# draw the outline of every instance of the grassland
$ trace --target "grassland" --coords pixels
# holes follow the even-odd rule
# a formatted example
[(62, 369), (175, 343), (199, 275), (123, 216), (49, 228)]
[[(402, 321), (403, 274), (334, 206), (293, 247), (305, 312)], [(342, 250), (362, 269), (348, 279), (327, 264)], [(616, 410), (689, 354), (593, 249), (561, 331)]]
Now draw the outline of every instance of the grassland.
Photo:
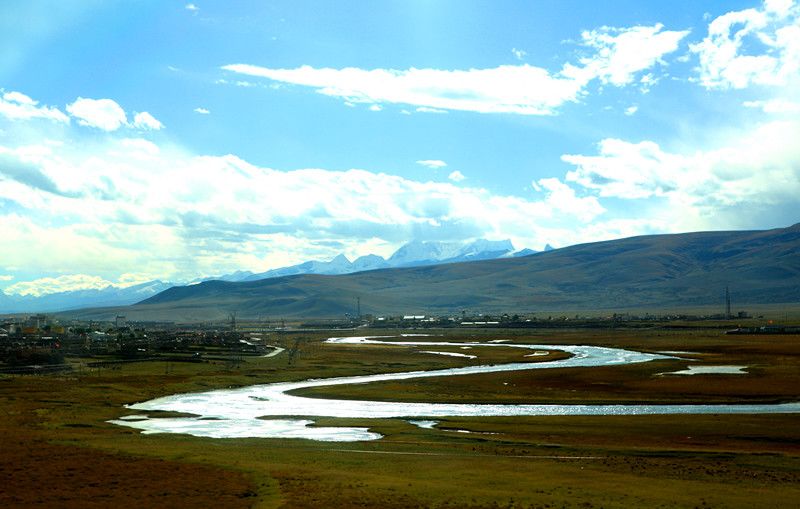
[[(436, 429), (421, 429), (402, 420), (319, 419), (317, 425), (362, 424), (385, 435), (381, 441), (357, 443), (322, 443), (303, 440), (241, 439), (208, 439), (177, 435), (146, 435), (104, 422), (130, 413), (123, 405), (161, 395), (286, 380), (460, 366), (472, 363), (517, 361), (525, 353), (511, 348), (451, 350), (480, 356), (477, 360), (422, 354), (417, 351), (446, 349), (322, 344), (322, 334), (284, 335), (269, 338), (288, 350), (273, 358), (249, 358), (236, 368), (229, 363), (132, 363), (116, 369), (77, 369), (68, 375), (2, 377), (0, 386), (0, 506), (108, 507), (116, 505), (153, 507), (790, 507), (800, 498), (800, 415), (755, 415), (442, 418)], [(501, 340), (555, 344), (592, 344), (652, 351), (676, 350), (694, 352), (683, 358), (625, 367), (529, 371), (314, 389), (317, 397), (345, 397), (416, 401), (495, 402), (735, 402), (800, 401), (800, 340), (792, 336), (725, 336), (715, 331), (488, 331), (451, 333), (448, 341)], [(749, 375), (658, 375), (691, 365), (749, 365)], [(70, 359), (79, 368), (82, 359)]]

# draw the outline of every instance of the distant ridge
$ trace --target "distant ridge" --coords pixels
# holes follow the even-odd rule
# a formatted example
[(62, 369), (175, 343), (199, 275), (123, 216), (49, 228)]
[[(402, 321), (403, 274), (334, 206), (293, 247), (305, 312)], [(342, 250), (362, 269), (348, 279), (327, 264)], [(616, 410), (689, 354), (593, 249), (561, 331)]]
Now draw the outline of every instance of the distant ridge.
[[(353, 300), (360, 296), (362, 313), (397, 313), (456, 313), (463, 309), (478, 312), (517, 312), (574, 309), (668, 308), (720, 304), (724, 287), (729, 284), (735, 305), (800, 302), (800, 224), (788, 228), (760, 231), (728, 231), (644, 236), (572, 246), (528, 256), (429, 266), (377, 270), (337, 276), (300, 275), (237, 283), (214, 281), (186, 287), (174, 287), (124, 310), (129, 319), (153, 319), (183, 321), (221, 319), (234, 310), (239, 316), (338, 317), (353, 310)], [(79, 317), (105, 318), (113, 315), (119, 308), (73, 313)]]
[(86, 289), (60, 292), (43, 295), (38, 297), (27, 295), (21, 296), (17, 295), (9, 296), (0, 291), (0, 313), (9, 313), (26, 312), (30, 313), (59, 311), (97, 306), (122, 306), (132, 304), (154, 295), (173, 286), (173, 284), (155, 280), (123, 288), (112, 286), (99, 289)]
[[(215, 280), (234, 282), (249, 281), (300, 274), (344, 274), (391, 267), (430, 265), (434, 264), (497, 258), (514, 254), (510, 240), (498, 241), (479, 239), (471, 242), (452, 242), (414, 241), (403, 246), (388, 260), (375, 254), (364, 255), (351, 262), (343, 253), (328, 261), (311, 261), (258, 273), (241, 269), (229, 274), (198, 278), (187, 284), (195, 284)], [(171, 287), (184, 285), (181, 283), (168, 283), (155, 280), (130, 287), (107, 286), (107, 288), (74, 290), (37, 296), (6, 295), (0, 290), (0, 313), (35, 312), (50, 312), (91, 307), (125, 306), (133, 304)]]
[(310, 261), (295, 265), (250, 275), (244, 278), (233, 278), (224, 275), (218, 279), (229, 281), (255, 281), (261, 279), (301, 274), (319, 274), (334, 275), (386, 268), (409, 267), (498, 258), (513, 254), (514, 247), (510, 240), (494, 241), (479, 239), (468, 243), (455, 242), (413, 241), (402, 246), (388, 259), (373, 254), (362, 256), (351, 262), (343, 253), (328, 261)]

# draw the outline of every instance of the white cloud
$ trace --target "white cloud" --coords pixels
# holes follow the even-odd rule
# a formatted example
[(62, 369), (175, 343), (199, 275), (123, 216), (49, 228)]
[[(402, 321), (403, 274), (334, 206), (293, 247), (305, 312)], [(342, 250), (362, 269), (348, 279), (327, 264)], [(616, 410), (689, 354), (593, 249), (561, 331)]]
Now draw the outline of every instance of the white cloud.
[[(348, 103), (364, 103), (375, 105), (386, 103), (414, 105), (418, 112), (468, 111), (482, 113), (507, 113), (525, 115), (552, 115), (563, 104), (576, 101), (585, 94), (587, 85), (594, 80), (620, 87), (633, 82), (639, 73), (664, 63), (661, 57), (676, 50), (680, 42), (689, 32), (663, 30), (662, 24), (651, 26), (637, 26), (629, 28), (603, 28), (582, 33), (582, 45), (590, 49), (591, 54), (579, 60), (580, 65), (565, 64), (559, 72), (553, 73), (544, 68), (524, 64), (482, 69), (451, 70), (410, 68), (406, 70), (345, 68), (315, 68), (307, 65), (291, 69), (277, 69), (245, 64), (224, 65), (222, 69), (236, 73), (264, 78), (278, 82), (310, 87), (322, 94), (338, 98)], [(651, 77), (641, 83), (645, 90), (658, 80)], [(512, 49), (517, 58), (525, 57), (524, 51)]]
[(579, 59), (582, 67), (566, 66), (564, 74), (585, 80), (597, 78), (604, 84), (610, 84), (620, 87), (634, 82), (637, 74), (658, 64), (664, 64), (662, 57), (677, 50), (681, 41), (689, 34), (689, 30), (679, 31), (664, 30), (661, 23), (651, 26), (637, 26), (626, 28), (603, 27), (595, 30), (585, 31), (581, 34), (582, 44), (594, 50), (593, 55)]
[(417, 160), (416, 163), (429, 168), (434, 169), (442, 168), (447, 166), (447, 163), (441, 160)]
[[(7, 287), (4, 292), (9, 295), (13, 294), (17, 295), (38, 297), (51, 294), (71, 291), (90, 290), (100, 290), (111, 287), (118, 288), (124, 288), (154, 280), (151, 275), (126, 273), (119, 276), (116, 281), (111, 281), (95, 275), (81, 274), (71, 274), (54, 277), (45, 277), (27, 281), (21, 281)], [(0, 280), (11, 280), (12, 276), (0, 276)]]
[(466, 179), (466, 178), (460, 171), (456, 170), (455, 170), (448, 175), (448, 179), (455, 182), (460, 182)]
[(135, 114), (133, 122), (133, 127), (140, 129), (147, 130), (159, 130), (163, 128), (163, 124), (149, 113), (147, 112), (140, 112)]
[[(182, 239), (166, 227), (155, 225), (132, 225), (111, 219), (117, 214), (116, 209), (126, 210), (130, 205), (111, 206), (103, 200), (87, 196), (86, 201), (60, 199), (56, 196), (44, 197), (38, 196), (29, 190), (33, 211), (25, 215), (15, 214), (0, 215), (0, 229), (9, 245), (25, 246), (25, 249), (11, 249), (3, 251), (3, 263), (28, 272), (40, 272), (63, 273), (68, 271), (81, 272), (112, 281), (118, 277), (120, 273), (137, 271), (150, 274), (151, 278), (176, 273), (176, 261), (165, 258), (158, 259), (152, 253), (140, 253), (141, 246), (150, 246), (163, 257), (182, 254)], [(61, 213), (75, 214), (72, 218), (60, 218), (60, 222), (69, 219), (67, 225), (57, 226), (53, 224)], [(0, 181), (0, 193), (5, 188)]]
[(215, 84), (228, 85), (233, 85), (237, 87), (243, 88), (247, 88), (256, 87), (257, 84), (249, 81), (243, 80), (230, 81), (223, 78), (215, 80)]
[(139, 155), (143, 155), (150, 156), (158, 154), (160, 150), (156, 144), (144, 139), (138, 138), (126, 138), (120, 140), (120, 145), (131, 150), (123, 152), (128, 157)]
[(79, 119), (79, 124), (86, 126), (95, 127), (107, 131), (113, 131), (123, 126), (127, 125), (127, 119), (124, 110), (114, 101), (110, 99), (91, 99), (79, 97), (76, 101), (66, 106), (67, 111), (74, 117)]
[(660, 77), (656, 77), (651, 73), (647, 73), (640, 78), (639, 83), (639, 88), (642, 93), (647, 94), (661, 79)]
[(511, 52), (517, 60), (523, 60), (527, 53), (526, 51), (515, 48), (512, 48)]
[(448, 113), (446, 110), (439, 109), (427, 107), (419, 107), (415, 109), (416, 112), (423, 113), (445, 114)]
[(113, 285), (111, 282), (97, 276), (82, 274), (76, 274), (72, 275), (65, 275), (53, 278), (52, 277), (40, 278), (35, 280), (19, 282), (9, 286), (4, 290), (6, 294), (29, 295), (37, 297), (48, 294), (77, 290), (100, 289), (106, 288)]
[(210, 110), (207, 109), (202, 107), (198, 107), (193, 110), (193, 111), (199, 114), (207, 115), (211, 113)]
[(631, 116), (635, 114), (638, 110), (638, 106), (634, 105), (630, 106), (624, 110), (624, 114), (627, 116)]
[(9, 281), (14, 279), (14, 276), (10, 275), (0, 275), (0, 281)]
[(595, 196), (578, 197), (574, 189), (570, 187), (556, 178), (545, 178), (533, 183), (534, 188), (543, 189), (547, 195), (545, 202), (551, 208), (561, 213), (568, 214), (574, 216), (583, 222), (590, 222), (605, 211)]
[(575, 166), (575, 170), (568, 172), (566, 177), (568, 181), (575, 182), (588, 189), (597, 190), (602, 197), (643, 198), (662, 195), (676, 188), (677, 181), (685, 177), (685, 162), (683, 158), (663, 152), (656, 143), (648, 141), (633, 143), (617, 139), (604, 139), (599, 144), (599, 155), (594, 156), (574, 155), (563, 155), (562, 160)]
[(69, 123), (69, 118), (57, 108), (44, 106), (38, 106), (38, 102), (19, 92), (12, 91), (6, 92), (0, 98), (0, 114), (10, 120), (26, 120), (34, 118), (41, 118), (55, 121), (63, 123)]
[(185, 9), (194, 13), (195, 13), (199, 11), (199, 9), (195, 4), (191, 3), (187, 3), (185, 6)]
[(21, 105), (25, 105), (36, 106), (38, 103), (38, 101), (34, 100), (28, 96), (19, 92), (11, 91), (3, 94), (3, 99), (7, 101), (14, 102)]
[(753, 108), (760, 109), (764, 112), (770, 114), (782, 114), (791, 115), (800, 113), (800, 102), (778, 99), (770, 99), (772, 100), (746, 101), (742, 105), (748, 108)]
[(700, 42), (690, 46), (692, 52), (698, 55), (699, 61), (698, 74), (700, 83), (707, 89), (742, 89), (752, 85), (786, 85), (792, 78), (797, 77), (800, 70), (800, 9), (792, 6), (792, 2), (779, 0), (765, 2), (762, 8), (752, 8), (739, 11), (731, 11), (712, 20), (708, 27), (708, 35)]
[(92, 99), (80, 97), (66, 107), (69, 114), (78, 120), (78, 124), (101, 129), (107, 131), (115, 131), (122, 127), (129, 127), (142, 130), (159, 130), (164, 128), (163, 124), (151, 114), (147, 112), (139, 112), (134, 114), (132, 122), (128, 123), (127, 116), (123, 108), (115, 101), (111, 99)]
[(372, 111), (377, 112), (382, 111), (383, 108), (379, 105), (377, 104), (373, 104), (369, 106), (369, 110)]
[[(311, 259), (329, 258), (340, 252), (359, 252), (364, 245), (383, 246), (387, 254), (411, 238), (448, 240), (483, 237), (512, 239), (517, 245), (538, 245), (544, 236), (563, 245), (579, 239), (573, 222), (586, 216), (586, 208), (558, 209), (546, 196), (571, 196), (561, 187), (551, 186), (543, 199), (506, 196), (475, 187), (408, 179), (373, 171), (309, 169), (282, 171), (252, 165), (235, 156), (195, 156), (175, 147), (137, 138), (119, 138), (114, 135), (85, 143), (45, 144), (34, 135), (30, 145), (14, 148), (0, 146), (3, 157), (24, 162), (36, 178), (0, 179), (0, 199), (13, 204), (17, 213), (0, 214), (0, 230), (7, 245), (27, 247), (3, 253), (3, 264), (28, 270), (63, 274), (66, 267), (78, 274), (90, 274), (119, 286), (121, 274), (141, 274), (165, 280), (188, 280), (201, 275), (217, 274), (240, 269), (263, 270)], [(449, 178), (459, 180), (464, 175), (454, 171)]]
[(551, 75), (546, 69), (526, 65), (464, 70), (410, 69), (405, 71), (381, 69), (367, 70), (355, 68), (334, 69), (328, 68), (317, 69), (307, 66), (291, 69), (273, 69), (245, 64), (224, 65), (225, 70), (248, 75), (262, 77), (281, 82), (312, 87), (322, 94), (337, 97), (353, 103), (388, 103), (407, 104), (439, 110), (457, 110), (487, 113), (512, 113), (528, 115), (551, 114), (555, 108), (566, 102), (575, 100), (582, 85), (572, 80)]
[(599, 155), (566, 155), (561, 158), (576, 168), (567, 173), (566, 179), (596, 193), (600, 196), (627, 199), (662, 198), (665, 207), (658, 213), (679, 229), (719, 228), (723, 225), (752, 225), (751, 218), (762, 211), (769, 211), (773, 222), (777, 216), (788, 225), (796, 221), (797, 197), (800, 193), (800, 147), (795, 141), (800, 138), (800, 121), (789, 120), (768, 122), (720, 140), (714, 148), (684, 153), (671, 153), (650, 140), (634, 143), (616, 139), (606, 139), (599, 143)]
[(765, 10), (768, 12), (774, 13), (779, 16), (784, 16), (788, 15), (790, 11), (794, 4), (794, 0), (765, 0), (764, 3)]

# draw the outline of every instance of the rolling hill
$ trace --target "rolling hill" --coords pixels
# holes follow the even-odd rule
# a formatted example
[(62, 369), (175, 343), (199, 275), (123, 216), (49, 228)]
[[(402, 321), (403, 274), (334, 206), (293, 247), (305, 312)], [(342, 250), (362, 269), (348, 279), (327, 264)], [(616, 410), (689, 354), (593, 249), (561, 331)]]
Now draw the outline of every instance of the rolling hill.
[(437, 314), (468, 311), (492, 313), (590, 309), (624, 310), (634, 308), (669, 309), (722, 304), (725, 285), (729, 286), (736, 305), (800, 302), (800, 224), (787, 228), (762, 231), (726, 231), (644, 236), (578, 245), (528, 256), (419, 267), (382, 269), (343, 275), (299, 275), (248, 282), (211, 281), (191, 286), (171, 288), (130, 307), (88, 310), (72, 314), (77, 317), (100, 319), (122, 312), (134, 320), (150, 319), (184, 321), (222, 319), (234, 310), (241, 317), (340, 317), (354, 310), (355, 297), (360, 297), (362, 313), (387, 314)]

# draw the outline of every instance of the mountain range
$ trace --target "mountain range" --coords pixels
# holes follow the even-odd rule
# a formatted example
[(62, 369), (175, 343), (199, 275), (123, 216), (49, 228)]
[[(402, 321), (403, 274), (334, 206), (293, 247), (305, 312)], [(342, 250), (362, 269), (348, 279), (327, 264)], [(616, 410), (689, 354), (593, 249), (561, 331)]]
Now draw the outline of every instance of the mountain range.
[[(402, 246), (388, 259), (372, 254), (362, 256), (351, 262), (345, 255), (341, 254), (329, 261), (308, 261), (300, 264), (259, 273), (243, 270), (219, 276), (199, 278), (188, 284), (194, 284), (215, 280), (234, 282), (249, 281), (300, 274), (315, 274), (336, 275), (385, 268), (419, 266), (534, 254), (534, 250), (526, 249), (516, 252), (510, 240), (496, 241), (479, 239), (468, 243), (455, 242), (413, 241)], [(174, 286), (182, 286), (178, 283), (155, 280), (137, 285), (123, 288), (112, 286), (100, 289), (87, 289), (46, 294), (41, 296), (25, 295), (7, 295), (0, 291), (0, 313), (33, 312), (49, 312), (92, 307), (110, 307), (134, 304)], [(547, 244), (545, 251), (554, 249)]]
[(757, 304), (800, 303), (800, 223), (791, 227), (764, 231), (726, 231), (644, 236), (572, 246), (535, 255), (433, 265), (381, 269), (342, 275), (303, 274), (240, 282), (210, 281), (188, 286), (170, 288), (138, 304), (122, 308), (93, 309), (70, 313), (75, 318), (108, 319), (120, 312), (133, 320), (204, 321), (225, 319), (232, 311), (243, 317), (340, 317), (353, 312), (358, 297), (363, 314), (433, 314), (458, 313), (462, 310), (487, 313), (573, 310), (678, 309), (721, 304), (727, 286), (736, 305)]
[(113, 286), (97, 289), (86, 289), (53, 293), (39, 296), (27, 295), (7, 295), (0, 291), (0, 313), (37, 312), (45, 312), (83, 308), (93, 306), (123, 306), (135, 303), (159, 293), (175, 285), (156, 280), (122, 288)]

